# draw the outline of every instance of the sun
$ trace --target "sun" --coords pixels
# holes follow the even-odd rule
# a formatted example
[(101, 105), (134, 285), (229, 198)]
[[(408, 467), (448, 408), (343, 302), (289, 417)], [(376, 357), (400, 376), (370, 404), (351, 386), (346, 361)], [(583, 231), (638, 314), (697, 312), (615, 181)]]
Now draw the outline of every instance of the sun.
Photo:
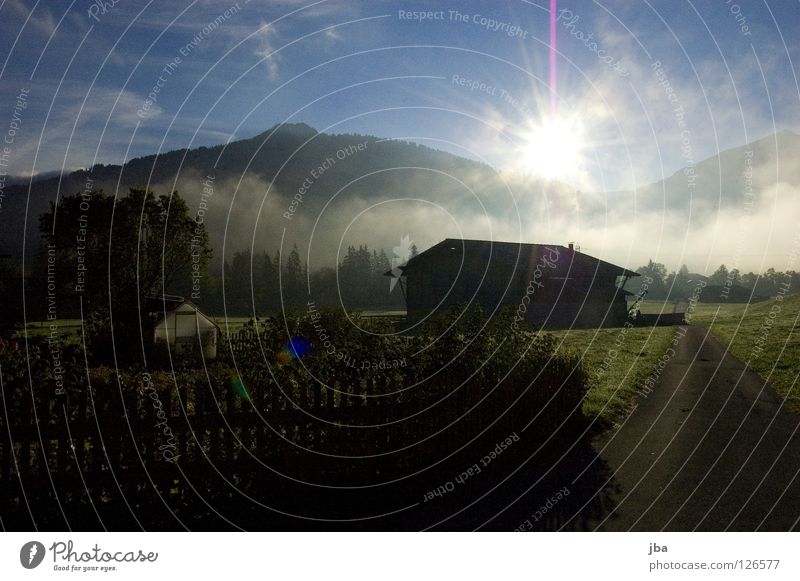
[(520, 136), (521, 144), (519, 153), (518, 166), (524, 171), (550, 180), (561, 179), (566, 179), (578, 173), (584, 146), (583, 131), (579, 120), (575, 118), (555, 116), (540, 123), (533, 125)]

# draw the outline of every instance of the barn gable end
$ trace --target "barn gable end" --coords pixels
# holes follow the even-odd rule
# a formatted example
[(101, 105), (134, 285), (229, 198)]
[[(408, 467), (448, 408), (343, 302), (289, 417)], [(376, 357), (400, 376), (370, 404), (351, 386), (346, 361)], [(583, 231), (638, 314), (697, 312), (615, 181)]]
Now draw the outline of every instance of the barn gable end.
[(627, 320), (626, 293), (621, 290), (620, 280), (639, 275), (635, 272), (585, 254), (566, 246), (454, 239), (447, 239), (413, 258), (401, 268), (401, 284), (406, 300), (408, 322), (416, 322), (456, 305), (480, 305), (488, 314), (510, 305), (523, 313), (529, 326), (550, 328), (620, 326)]

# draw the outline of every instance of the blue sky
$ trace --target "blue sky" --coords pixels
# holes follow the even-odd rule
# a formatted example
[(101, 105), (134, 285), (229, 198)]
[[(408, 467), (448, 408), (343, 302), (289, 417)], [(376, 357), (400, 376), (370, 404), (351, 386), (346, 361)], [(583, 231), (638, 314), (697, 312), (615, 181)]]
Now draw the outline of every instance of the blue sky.
[[(12, 144), (10, 174), (24, 174), (103, 163), (117, 163), (140, 155), (252, 136), (281, 121), (305, 122), (322, 131), (366, 133), (413, 140), (487, 162), (499, 168), (537, 172), (525, 144), (530, 129), (548, 115), (549, 0), (494, 2), (221, 1), (52, 1), (2, 0), (0, 7), (0, 42), (4, 59), (0, 89), (0, 131), (5, 134), (21, 89), (30, 91)], [(744, 2), (704, 1), (570, 1), (558, 2), (557, 82), (558, 114), (581, 122), (580, 169), (565, 178), (576, 186), (592, 190), (624, 189), (670, 175), (681, 167), (781, 129), (800, 130), (797, 75), (800, 4), (795, 1)], [(147, 112), (142, 107), (162, 77), (161, 88)], [(434, 10), (434, 18), (422, 22), (408, 13)], [(682, 126), (673, 112), (682, 106)], [(688, 132), (692, 150), (682, 149)], [(600, 61), (597, 50), (616, 66)]]

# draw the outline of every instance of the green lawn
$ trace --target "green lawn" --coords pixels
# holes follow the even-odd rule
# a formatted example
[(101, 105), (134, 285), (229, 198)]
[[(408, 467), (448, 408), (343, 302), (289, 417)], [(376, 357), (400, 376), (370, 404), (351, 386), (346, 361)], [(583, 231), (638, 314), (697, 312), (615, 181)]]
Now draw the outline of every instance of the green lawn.
[(696, 311), (692, 323), (709, 327), (713, 335), (734, 354), (771, 383), (780, 395), (786, 397), (791, 408), (800, 411), (800, 386), (796, 384), (800, 370), (800, 331), (798, 327), (800, 312), (800, 294), (787, 295), (781, 302), (774, 298), (751, 305), (736, 304), (704, 304)]
[[(718, 303), (697, 303), (693, 310), (694, 324), (703, 324), (718, 312), (720, 317), (727, 318), (739, 316), (744, 312), (746, 305), (744, 304)], [(643, 301), (640, 306), (641, 312), (645, 314), (672, 313), (676, 304), (672, 301), (665, 301), (653, 300), (651, 301)], [(677, 312), (686, 312), (688, 307), (687, 303), (684, 301), (678, 304)], [(696, 322), (701, 320), (705, 322), (700, 323)]]
[[(800, 412), (800, 387), (796, 383), (800, 369), (800, 298), (800, 293), (778, 301), (774, 299), (750, 305), (699, 303), (694, 308), (690, 323), (709, 327), (713, 335), (736, 356), (769, 381), (782, 396), (786, 396), (790, 407)], [(588, 417), (598, 418), (604, 425), (618, 423), (635, 403), (639, 386), (655, 367), (660, 358), (665, 352), (677, 327), (654, 328), (614, 329), (561, 331), (553, 333), (559, 340), (563, 340), (562, 347), (580, 355), (590, 375), (590, 393), (583, 408)], [(644, 301), (641, 307), (643, 313), (673, 312), (673, 304), (656, 301)]]
[[(645, 314), (672, 313), (676, 305), (675, 301), (644, 300), (639, 305), (640, 311)], [(685, 311), (685, 303), (678, 303), (678, 311)], [(629, 301), (628, 305), (633, 304)]]
[(20, 340), (27, 336), (28, 338), (51, 335), (51, 325), (55, 325), (57, 328), (58, 335), (62, 340), (71, 341), (73, 340), (77, 342), (81, 331), (81, 323), (80, 319), (58, 319), (54, 321), (40, 321), (28, 323), (23, 329), (16, 331), (13, 335), (15, 339)]
[[(240, 330), (251, 318), (247, 316), (241, 317), (212, 316), (210, 317), (225, 333), (234, 333)], [(24, 329), (16, 332), (15, 337), (20, 339), (26, 336), (47, 336), (50, 332), (50, 322), (46, 321), (30, 322)], [(53, 322), (58, 326), (61, 337), (78, 337), (81, 329), (81, 321), (78, 319), (60, 319)], [(405, 311), (377, 311), (365, 312), (360, 315), (367, 317), (376, 316), (392, 316), (396, 317), (405, 315)]]
[[(81, 323), (80, 319), (59, 319), (52, 322), (58, 327), (59, 335), (63, 338), (69, 340), (73, 339), (77, 340), (81, 331)], [(37, 321), (28, 323), (25, 328), (17, 331), (13, 336), (17, 339), (21, 339), (26, 336), (30, 337), (41, 336), (46, 336), (50, 334), (50, 321)], [(229, 317), (226, 319), (223, 315), (222, 317), (211, 317), (224, 332), (235, 332), (241, 329), (250, 317)]]
[(558, 340), (563, 341), (558, 349), (565, 349), (580, 356), (590, 376), (590, 390), (584, 406), (584, 413), (591, 418), (597, 418), (604, 427), (616, 424), (622, 421), (634, 404), (637, 397), (636, 393), (644, 381), (656, 366), (659, 358), (664, 355), (677, 327), (639, 328), (624, 328), (558, 331), (552, 333)]

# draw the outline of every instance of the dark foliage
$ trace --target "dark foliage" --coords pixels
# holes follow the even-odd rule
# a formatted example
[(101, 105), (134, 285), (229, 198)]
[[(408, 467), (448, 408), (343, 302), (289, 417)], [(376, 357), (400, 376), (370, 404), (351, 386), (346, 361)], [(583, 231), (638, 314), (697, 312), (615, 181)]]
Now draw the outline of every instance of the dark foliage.
[[(454, 313), (414, 337), (396, 336), (388, 324), (359, 319), (360, 331), (343, 315), (322, 311), (313, 315), (287, 317), (224, 339), (227, 357), (203, 369), (163, 371), (81, 366), (80, 347), (63, 348), (61, 377), (68, 387), (60, 396), (47, 343), (26, 345), (27, 351), (4, 344), (0, 350), (0, 362), (4, 370), (4, 417), (11, 417), (12, 446), (0, 446), (0, 486), (7, 503), (3, 518), (5, 526), (87, 529), (218, 529), (240, 526), (251, 529), (402, 529), (475, 527), (491, 516), (493, 526), (508, 530), (519, 525), (519, 511), (503, 512), (516, 497), (534, 508), (572, 478), (571, 471), (591, 459), (581, 410), (587, 379), (577, 359), (557, 353), (548, 335), (508, 331), (504, 321), (483, 329), (481, 313)], [(580, 521), (602, 510), (600, 463), (596, 462), (543, 527), (580, 527)], [(457, 510), (497, 487), (502, 491), (470, 513)], [(473, 465), (483, 465), (481, 475), (458, 487), (451, 483)], [(391, 513), (404, 506), (411, 508), (378, 520), (358, 521), (358, 517)], [(44, 378), (33, 387), (27, 382), (28, 364), (34, 377)], [(306, 514), (324, 519), (311, 521), (288, 516)]]

